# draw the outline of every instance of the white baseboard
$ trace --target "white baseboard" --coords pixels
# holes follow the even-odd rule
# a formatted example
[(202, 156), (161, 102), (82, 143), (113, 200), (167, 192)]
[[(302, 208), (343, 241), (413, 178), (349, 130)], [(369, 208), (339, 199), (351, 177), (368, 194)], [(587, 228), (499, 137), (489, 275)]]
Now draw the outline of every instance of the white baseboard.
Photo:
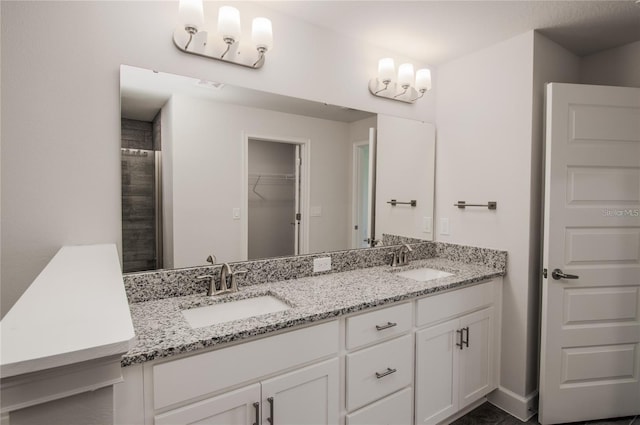
[(487, 396), (489, 402), (508, 413), (524, 422), (528, 421), (532, 417), (537, 413), (538, 399), (538, 392), (537, 390), (524, 397), (517, 394), (503, 387), (500, 387)]

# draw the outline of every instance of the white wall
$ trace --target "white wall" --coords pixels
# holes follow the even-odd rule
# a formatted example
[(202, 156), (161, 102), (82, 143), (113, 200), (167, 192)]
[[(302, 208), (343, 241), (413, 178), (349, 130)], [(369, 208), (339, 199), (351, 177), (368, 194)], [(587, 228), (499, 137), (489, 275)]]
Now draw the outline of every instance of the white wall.
[[(504, 281), (503, 326), (503, 355), (501, 359), (501, 386), (521, 396), (525, 396), (530, 385), (527, 381), (532, 348), (527, 333), (530, 257), (531, 188), (533, 42), (533, 32), (528, 32), (439, 67), (439, 88), (437, 98), (436, 203), (436, 217), (449, 219), (451, 235), (442, 235), (436, 226), (436, 240), (499, 249), (508, 251), (508, 271)], [(491, 211), (485, 208), (458, 209), (452, 205), (460, 200), (475, 203), (497, 202), (497, 210)]]
[[(435, 126), (431, 124), (382, 115), (378, 115), (377, 134), (376, 199), (376, 238), (380, 240), (384, 233), (428, 240), (432, 240), (432, 232), (425, 232), (423, 228), (423, 219), (432, 219), (434, 210), (433, 201), (434, 182)], [(404, 205), (393, 206), (387, 203), (393, 199), (402, 202), (418, 201), (416, 206)]]
[[(392, 56), (399, 62), (412, 59), (316, 27), (261, 7), (256, 3), (234, 2), (246, 20), (260, 14), (273, 19), (275, 43), (264, 67), (256, 71), (182, 53), (173, 46), (171, 36), (177, 20), (177, 1), (43, 2), (1, 1), (2, 102), (1, 225), (2, 279), (1, 304), (3, 316), (62, 244), (121, 243), (121, 224), (119, 134), (119, 64), (125, 64), (233, 84), (266, 91), (410, 118), (432, 121), (435, 115), (435, 94), (438, 79), (434, 71), (434, 90), (414, 106), (372, 97), (366, 88), (368, 80), (376, 74), (378, 58)], [(212, 22), (220, 2), (206, 2), (205, 13)], [(413, 61), (416, 66), (429, 66)]]
[(607, 85), (634, 87), (640, 87), (640, 40), (626, 45), (587, 56), (581, 58), (581, 75), (580, 82), (584, 84)]
[(350, 161), (349, 124), (255, 108), (219, 103), (183, 96), (172, 96), (172, 140), (173, 232), (173, 267), (182, 267), (204, 264), (208, 254), (215, 254), (219, 262), (242, 260), (243, 253), (241, 221), (232, 219), (232, 208), (240, 208), (241, 215), (245, 215), (242, 194), (248, 189), (242, 186), (244, 168), (243, 145), (245, 135), (268, 139), (283, 140), (305, 139), (310, 141), (310, 179), (309, 205), (322, 208), (322, 215), (309, 218), (309, 251), (316, 252), (349, 248), (350, 199)]

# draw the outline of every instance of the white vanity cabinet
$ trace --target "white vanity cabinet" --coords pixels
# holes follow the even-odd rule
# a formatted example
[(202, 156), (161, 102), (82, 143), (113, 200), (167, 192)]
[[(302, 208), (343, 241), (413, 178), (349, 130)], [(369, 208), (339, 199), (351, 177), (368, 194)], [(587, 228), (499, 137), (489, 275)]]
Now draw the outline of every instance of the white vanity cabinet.
[[(124, 383), (115, 388), (116, 424), (127, 425), (143, 423), (148, 425), (213, 424), (298, 424), (335, 425), (339, 420), (340, 367), (337, 356), (339, 345), (339, 320), (333, 321), (185, 357), (131, 366)], [(256, 414), (260, 420), (256, 423)]]
[(502, 279), (497, 278), (474, 285), (374, 309), (318, 324), (212, 350), (152, 361), (124, 368), (125, 382), (115, 387), (116, 424), (175, 425), (185, 424), (270, 425), (299, 424), (330, 425), (380, 425), (441, 424), (481, 399), (496, 388), (499, 381), (499, 361)]
[(436, 424), (481, 398), (497, 387), (498, 378), (499, 328), (496, 324), (497, 316), (496, 312), (500, 307), (500, 280), (493, 280), (486, 283), (435, 297), (425, 298), (417, 302), (417, 325), (422, 327), (416, 334), (416, 380), (415, 384), (416, 424)]
[(157, 415), (153, 418), (156, 425), (176, 425), (187, 424), (228, 425), (289, 424), (321, 424), (330, 425), (338, 423), (339, 414), (337, 392), (339, 376), (339, 366), (337, 358), (269, 379), (195, 403)]
[(346, 318), (346, 347), (359, 347), (346, 355), (346, 410), (349, 412), (346, 417), (346, 425), (369, 424), (404, 424), (408, 425), (412, 422), (413, 336), (410, 332), (412, 328), (413, 303), (405, 303), (352, 317)]

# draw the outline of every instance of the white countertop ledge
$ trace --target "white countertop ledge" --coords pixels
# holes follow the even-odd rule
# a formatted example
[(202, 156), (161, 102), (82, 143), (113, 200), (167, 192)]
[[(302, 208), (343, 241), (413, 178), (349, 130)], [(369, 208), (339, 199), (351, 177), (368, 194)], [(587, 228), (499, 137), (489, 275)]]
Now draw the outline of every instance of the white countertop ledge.
[(122, 277), (118, 253), (115, 244), (63, 246), (0, 322), (0, 376), (4, 378), (85, 361), (126, 353), (133, 343), (134, 331)]

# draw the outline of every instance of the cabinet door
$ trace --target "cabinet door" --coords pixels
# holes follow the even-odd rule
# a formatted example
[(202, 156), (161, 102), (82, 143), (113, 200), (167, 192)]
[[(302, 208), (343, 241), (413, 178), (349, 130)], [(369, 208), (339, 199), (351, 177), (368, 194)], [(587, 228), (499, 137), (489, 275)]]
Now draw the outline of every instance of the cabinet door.
[(156, 416), (154, 423), (158, 425), (179, 425), (183, 424), (198, 425), (257, 425), (259, 409), (256, 405), (260, 399), (260, 384), (254, 384), (249, 386), (180, 408)]
[(424, 425), (435, 424), (457, 412), (458, 402), (458, 353), (459, 349), (456, 345), (460, 319), (456, 319), (416, 332), (416, 393), (415, 397), (416, 422)]
[(262, 382), (262, 425), (333, 425), (338, 423), (339, 419), (338, 399), (339, 395), (339, 366), (338, 359), (334, 359), (273, 378)]
[(463, 331), (463, 338), (469, 341), (460, 352), (460, 409), (479, 399), (493, 389), (495, 385), (494, 381), (493, 358), (495, 348), (493, 338), (493, 306), (486, 309), (464, 316), (460, 320), (460, 327)]

